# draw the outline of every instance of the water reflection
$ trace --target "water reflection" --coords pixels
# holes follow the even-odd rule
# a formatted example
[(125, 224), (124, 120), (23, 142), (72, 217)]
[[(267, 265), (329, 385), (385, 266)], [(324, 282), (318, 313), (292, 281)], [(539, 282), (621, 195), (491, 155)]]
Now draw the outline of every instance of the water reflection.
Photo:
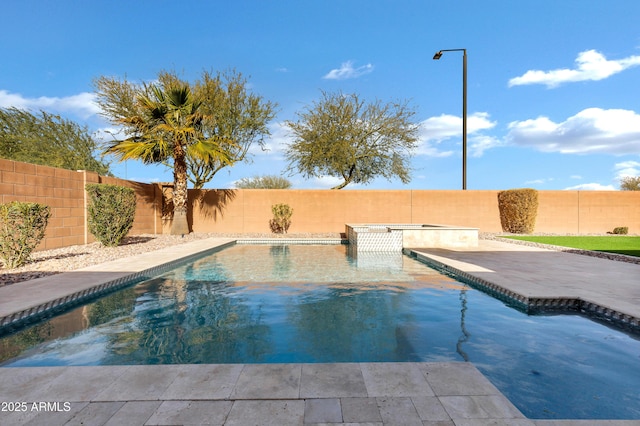
[[(405, 360), (416, 356), (407, 326), (398, 323), (398, 315), (408, 316), (404, 305), (414, 297), (407, 291), (423, 288), (458, 288), (460, 284), (398, 253), (391, 254), (369, 253), (352, 258), (343, 246), (322, 247), (318, 256), (318, 247), (292, 246), (250, 247), (237, 246), (226, 255), (209, 256), (159, 277), (120, 291), (3, 339), (0, 351), (0, 361), (12, 360), (13, 365), (54, 365), (141, 364), (219, 362), (272, 362), (276, 360), (343, 361), (364, 358), (391, 360)], [(281, 282), (287, 274), (306, 279), (298, 282)], [(348, 279), (327, 283), (327, 279), (336, 275)], [(253, 278), (247, 281), (229, 280), (234, 277)], [(414, 321), (410, 314), (403, 322)], [(276, 279), (269, 282), (264, 276)]]
[(467, 289), (461, 289), (459, 297), (461, 303), (460, 316), (460, 328), (462, 333), (458, 341), (456, 346), (458, 354), (462, 357), (464, 361), (469, 361), (469, 357), (467, 353), (463, 350), (463, 344), (469, 340), (471, 334), (467, 331), (465, 320), (467, 308)]
[(403, 267), (403, 260), (405, 256), (400, 251), (386, 252), (372, 252), (358, 251), (355, 246), (348, 245), (347, 253), (349, 257), (354, 263), (356, 267), (377, 270), (384, 270), (401, 272)]

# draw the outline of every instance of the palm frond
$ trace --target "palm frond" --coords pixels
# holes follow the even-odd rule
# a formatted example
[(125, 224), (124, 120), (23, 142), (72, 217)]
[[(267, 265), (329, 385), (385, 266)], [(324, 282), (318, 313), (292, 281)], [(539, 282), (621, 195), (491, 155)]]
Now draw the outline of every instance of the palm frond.
[(142, 161), (146, 164), (156, 163), (164, 161), (171, 155), (171, 146), (165, 141), (161, 139), (136, 138), (132, 138), (121, 141), (117, 141), (106, 149), (106, 153), (115, 155), (121, 161), (132, 159)]
[[(224, 146), (218, 138), (211, 138), (204, 140), (199, 140), (189, 146), (187, 151), (190, 156), (203, 162), (209, 164), (219, 164), (232, 165), (234, 161), (232, 153)], [(225, 141), (226, 144), (234, 144), (230, 141)]]

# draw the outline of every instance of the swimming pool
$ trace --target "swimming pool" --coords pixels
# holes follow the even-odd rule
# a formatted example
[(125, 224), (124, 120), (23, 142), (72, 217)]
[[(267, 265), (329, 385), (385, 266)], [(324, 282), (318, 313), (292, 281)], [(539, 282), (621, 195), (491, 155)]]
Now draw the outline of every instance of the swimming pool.
[(623, 333), (578, 315), (528, 315), (399, 253), (360, 253), (349, 256), (347, 246), (261, 246), (235, 245), (152, 279), (128, 288), (7, 337), (0, 342), (0, 358), (5, 366), (219, 363), (437, 361), (471, 361), (529, 418), (640, 418), (639, 364), (640, 344), (637, 336)]

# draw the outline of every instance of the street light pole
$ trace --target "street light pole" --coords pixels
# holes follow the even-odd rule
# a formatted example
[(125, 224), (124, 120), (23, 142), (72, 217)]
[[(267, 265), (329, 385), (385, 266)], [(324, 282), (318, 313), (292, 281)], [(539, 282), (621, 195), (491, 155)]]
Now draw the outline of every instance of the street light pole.
[(439, 60), (444, 52), (451, 51), (463, 51), (463, 109), (462, 118), (463, 122), (462, 151), (462, 189), (467, 190), (467, 53), (466, 49), (444, 49), (446, 50), (441, 50), (435, 53), (433, 57), (434, 60)]

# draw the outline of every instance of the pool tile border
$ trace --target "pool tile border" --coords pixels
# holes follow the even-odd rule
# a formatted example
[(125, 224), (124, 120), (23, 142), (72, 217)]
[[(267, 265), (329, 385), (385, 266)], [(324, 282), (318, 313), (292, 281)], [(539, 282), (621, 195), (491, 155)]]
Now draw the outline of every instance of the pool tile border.
[(528, 313), (547, 312), (560, 312), (573, 311), (585, 314), (592, 318), (598, 319), (613, 323), (617, 326), (625, 329), (629, 329), (635, 332), (640, 332), (640, 318), (579, 298), (531, 298), (527, 297), (447, 264), (440, 262), (414, 250), (404, 248), (403, 252), (437, 270), (450, 275), (463, 282), (479, 289)]
[(0, 336), (10, 332), (32, 322), (36, 322), (64, 311), (76, 305), (80, 305), (92, 299), (151, 278), (195, 259), (223, 249), (235, 244), (235, 240), (208, 249), (187, 255), (153, 267), (131, 273), (96, 285), (44, 303), (6, 315), (0, 318)]
[(318, 239), (308, 238), (240, 238), (236, 240), (237, 244), (247, 245), (276, 244), (284, 245), (287, 244), (316, 245), (348, 245), (349, 243), (348, 239), (336, 238), (322, 238)]

